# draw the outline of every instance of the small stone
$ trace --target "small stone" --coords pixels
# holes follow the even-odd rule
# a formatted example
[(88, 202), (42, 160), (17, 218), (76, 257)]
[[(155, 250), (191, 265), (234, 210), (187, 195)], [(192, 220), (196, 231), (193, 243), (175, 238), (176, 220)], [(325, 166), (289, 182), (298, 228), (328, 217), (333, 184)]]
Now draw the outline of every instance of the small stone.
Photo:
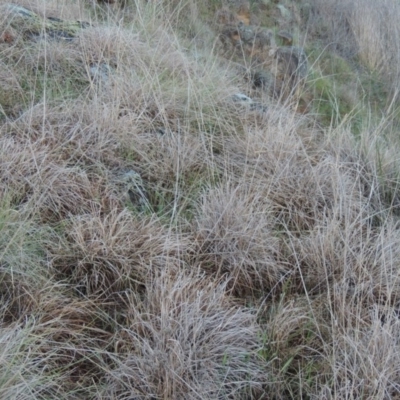
[(144, 186), (143, 181), (139, 173), (133, 170), (129, 170), (124, 173), (117, 178), (115, 182), (117, 188), (120, 193), (122, 192), (122, 195), (125, 201), (130, 201), (134, 207), (143, 207), (149, 204), (147, 197), (147, 192)]
[(260, 88), (265, 89), (269, 88), (272, 79), (270, 74), (264, 70), (254, 71), (252, 78), (254, 86)]
[(284, 6), (280, 4), (278, 4), (277, 7), (279, 10), (282, 17), (288, 20), (291, 19), (291, 12)]
[(111, 70), (110, 66), (108, 64), (104, 63), (99, 63), (101, 64), (93, 64), (91, 65), (89, 70), (90, 76), (94, 82), (102, 82), (104, 83), (108, 81)]
[(38, 40), (51, 38), (59, 40), (71, 40), (84, 28), (91, 25), (88, 23), (83, 23), (79, 21), (64, 21), (55, 17), (50, 17), (44, 18), (37, 14), (23, 7), (8, 3), (0, 6), (0, 14), (6, 14), (9, 21), (9, 26), (17, 32), (19, 36), (32, 40)]
[(38, 16), (33, 12), (23, 7), (13, 4), (6, 4), (4, 7), (6, 8), (6, 12), (7, 11), (14, 16), (18, 16), (17, 15), (21, 16), (25, 18), (37, 18)]
[(251, 98), (241, 93), (237, 93), (232, 96), (232, 100), (236, 103), (245, 104), (250, 104), (254, 101)]
[(251, 111), (255, 111), (263, 113), (267, 111), (268, 111), (268, 107), (259, 102), (255, 102), (250, 105), (250, 109)]
[(284, 46), (289, 46), (293, 44), (293, 35), (288, 32), (284, 30), (282, 30), (278, 32), (277, 35), (282, 41)]

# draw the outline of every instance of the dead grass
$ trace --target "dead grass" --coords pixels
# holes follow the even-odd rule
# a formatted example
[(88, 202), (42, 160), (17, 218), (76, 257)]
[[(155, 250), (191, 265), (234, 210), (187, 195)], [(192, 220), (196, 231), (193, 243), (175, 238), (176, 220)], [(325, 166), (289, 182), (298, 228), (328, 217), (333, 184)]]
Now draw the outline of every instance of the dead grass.
[(225, 293), (225, 285), (206, 278), (204, 274), (194, 273), (179, 273), (167, 269), (151, 282), (141, 305), (131, 300), (126, 322), (128, 328), (119, 333), (118, 345), (120, 350), (117, 363), (117, 368), (109, 372), (107, 396), (125, 399), (135, 396), (142, 398), (153, 396), (157, 398), (200, 399), (226, 398), (233, 396), (242, 398), (246, 393), (256, 389), (260, 390), (262, 383), (267, 379), (262, 364), (257, 361), (256, 353), (260, 346), (259, 333), (254, 314), (247, 310), (234, 307)]
[(260, 195), (258, 191), (252, 193), (245, 185), (234, 187), (227, 185), (227, 187), (212, 189), (202, 197), (198, 218), (192, 230), (197, 233), (195, 239), (198, 244), (198, 259), (204, 267), (213, 276), (226, 276), (234, 292), (240, 296), (244, 296), (270, 290), (283, 281), (290, 273), (289, 265), (282, 258), (283, 245), (279, 236), (268, 201)]
[(170, 233), (156, 220), (137, 220), (126, 209), (121, 211), (115, 209), (106, 213), (98, 212), (88, 213), (71, 218), (64, 224), (65, 236), (65, 244), (62, 240), (50, 249), (54, 271), (56, 275), (66, 278), (81, 294), (90, 298), (107, 298), (114, 294), (130, 289), (140, 290), (140, 286), (144, 285), (148, 277), (158, 273), (169, 261), (179, 263), (179, 250), (185, 251), (186, 244), (184, 238), (179, 238)]
[[(391, 399), (400, 394), (399, 361), (400, 248), (397, 137), (388, 115), (363, 121), (358, 137), (352, 133), (350, 115), (331, 128), (320, 128), (313, 115), (301, 116), (290, 107), (293, 99), (282, 105), (271, 99), (264, 109), (238, 106), (231, 99), (236, 92), (256, 96), (258, 92), (237, 74), (238, 67), (218, 58), (211, 47), (216, 35), (200, 17), (218, 6), (211, 2), (207, 12), (192, 2), (147, 2), (136, 0), (122, 6), (59, 2), (17, 2), (45, 16), (87, 20), (93, 23), (70, 42), (30, 41), (23, 37), (12, 43), (1, 43), (0, 204), (0, 397), (10, 399), (329, 399)], [(392, 2), (332, 2), (312, 1), (314, 24), (326, 15), (325, 41), (351, 33), (344, 55), (356, 49), (362, 62), (394, 82), (397, 32), (389, 30), (398, 9)], [(366, 30), (386, 18), (388, 26)], [(2, 31), (8, 21), (0, 21)]]
[(400, 54), (398, 25), (397, 23), (400, 12), (399, 5), (394, 0), (374, 1), (346, 1), (315, 0), (311, 3), (314, 8), (310, 15), (308, 26), (311, 35), (318, 35), (322, 34), (327, 44), (348, 57), (358, 57), (369, 70), (379, 75), (390, 87), (393, 94), (397, 97), (399, 72), (398, 63)]

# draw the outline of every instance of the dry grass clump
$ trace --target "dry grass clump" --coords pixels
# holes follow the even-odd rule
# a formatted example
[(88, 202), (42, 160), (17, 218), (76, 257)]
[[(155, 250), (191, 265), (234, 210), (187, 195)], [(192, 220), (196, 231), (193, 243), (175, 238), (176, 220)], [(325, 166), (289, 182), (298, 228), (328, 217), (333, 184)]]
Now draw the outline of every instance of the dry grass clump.
[(65, 238), (54, 245), (49, 244), (53, 271), (58, 276), (67, 280), (82, 295), (92, 298), (108, 299), (112, 295), (130, 288), (137, 290), (145, 283), (148, 278), (164, 268), (168, 262), (179, 262), (179, 252), (185, 250), (185, 240), (176, 236), (167, 230), (155, 219), (136, 219), (127, 209), (121, 210), (115, 209), (106, 214), (99, 212), (89, 213), (71, 218), (64, 223)]
[[(28, 347), (33, 338), (29, 338), (29, 329), (21, 329), (21, 326), (16, 325), (12, 327), (2, 327), (0, 330), (0, 336), (1, 350), (0, 354), (2, 382), (0, 389), (0, 393), (3, 398), (14, 399), (28, 399), (37, 394), (46, 393), (47, 389), (51, 384), (50, 379), (44, 379), (40, 372), (35, 373), (33, 370), (35, 363), (34, 359), (30, 360), (26, 359), (26, 352), (21, 351)], [(37, 354), (43, 356), (44, 354)]]
[(391, 306), (397, 306), (399, 299), (399, 266), (397, 262), (398, 254), (398, 243), (399, 237), (397, 227), (388, 223), (385, 227), (377, 228), (370, 228), (359, 223), (342, 227), (337, 222), (331, 221), (313, 231), (309, 236), (298, 239), (292, 246), (296, 246), (296, 255), (299, 265), (302, 283), (309, 294), (313, 294), (327, 291), (338, 285), (358, 298), (362, 298), (364, 304), (387, 304)]
[(322, 39), (332, 48), (345, 56), (351, 57), (355, 55), (357, 50), (354, 36), (349, 24), (349, 17), (351, 13), (352, 5), (346, 0), (335, 1), (325, 0), (315, 0), (303, 6), (303, 21), (306, 25), (306, 33), (309, 39), (313, 40), (317, 38)]
[(49, 276), (45, 268), (45, 264), (43, 260), (43, 252), (44, 250), (43, 241), (49, 238), (49, 233), (47, 229), (37, 225), (32, 221), (26, 218), (26, 215), (12, 207), (6, 196), (3, 196), (0, 210), (0, 298), (1, 302), (0, 309), (0, 321), (5, 322), (16, 320), (24, 316), (26, 312), (31, 309), (32, 305), (35, 301), (35, 296), (42, 286), (48, 282)]
[(337, 222), (331, 221), (331, 226), (321, 227), (320, 231), (298, 240), (296, 253), (300, 278), (297, 283), (295, 275), (285, 283), (286, 289), (278, 303), (267, 298), (265, 306), (260, 308), (260, 320), (264, 327), (264, 357), (274, 360), (270, 365), (272, 376), (276, 377), (269, 388), (275, 393), (279, 393), (278, 398), (294, 398), (306, 396), (313, 398), (348, 398), (352, 396), (359, 398), (389, 398), (399, 391), (398, 359), (399, 355), (397, 327), (398, 319), (400, 269), (398, 263), (398, 227), (389, 224), (383, 228), (369, 228), (365, 225), (341, 227)]
[(2, 378), (0, 393), (4, 398), (19, 399), (39, 398), (61, 396), (61, 398), (86, 398), (93, 395), (96, 391), (95, 385), (104, 375), (102, 371), (106, 366), (104, 355), (104, 347), (108, 341), (109, 334), (102, 329), (103, 322), (94, 305), (86, 301), (80, 301), (62, 294), (63, 286), (44, 286), (39, 293), (35, 293), (34, 303), (30, 310), (14, 323), (7, 326), (3, 325), (0, 331), (0, 340), (2, 344), (0, 353)]
[[(30, 10), (43, 17), (59, 18), (67, 20), (84, 20), (88, 18), (89, 14), (84, 7), (84, 3), (78, 2), (71, 3), (67, 0), (18, 0), (14, 2), (10, 2), (6, 0), (2, 0), (1, 3), (2, 5), (13, 4), (23, 7)], [(7, 9), (9, 7), (4, 7)]]
[(345, 174), (341, 173), (335, 161), (328, 157), (314, 166), (309, 163), (284, 161), (279, 172), (275, 174), (271, 180), (271, 186), (267, 189), (273, 202), (273, 206), (285, 226), (294, 233), (312, 229), (327, 215), (340, 219), (349, 214), (357, 214), (363, 205), (359, 198), (359, 188), (350, 180), (351, 174), (348, 178)]
[(371, 122), (363, 129), (360, 138), (356, 138), (351, 132), (351, 127), (347, 124), (341, 124), (337, 129), (329, 130), (329, 135), (325, 136), (323, 146), (331, 155), (347, 178), (347, 182), (353, 182), (353, 193), (358, 197), (359, 205), (365, 212), (363, 216), (355, 209), (353, 216), (357, 219), (367, 218), (373, 224), (386, 223), (388, 216), (399, 215), (399, 207), (400, 203), (398, 177), (397, 134), (390, 127), (390, 123), (387, 119), (383, 118), (376, 123)]
[(28, 52), (21, 49), (21, 60), (24, 66), (30, 71), (35, 73), (31, 75), (29, 84), (36, 90), (38, 99), (44, 97), (48, 99), (52, 97), (64, 100), (70, 97), (74, 98), (77, 94), (87, 88), (89, 79), (82, 56), (74, 42), (66, 41), (59, 43), (56, 41), (43, 41), (35, 42), (31, 44)]
[(290, 267), (282, 258), (283, 244), (274, 225), (269, 202), (254, 189), (243, 184), (239, 186), (228, 185), (209, 190), (200, 200), (199, 209), (193, 229), (198, 248), (196, 255), (202, 266), (211, 274), (217, 276), (225, 275), (233, 292), (241, 296), (251, 294), (273, 288), (285, 279), (290, 272)]
[[(22, 17), (20, 23), (15, 14), (9, 15), (10, 9), (6, 7), (7, 3), (0, 5), (3, 17), (0, 21), (0, 45), (2, 68), (2, 80), (6, 84), (1, 91), (0, 104), (3, 108), (1, 116), (15, 118), (33, 105), (43, 101), (47, 102), (59, 99), (74, 98), (89, 86), (88, 77), (81, 54), (78, 50), (75, 42), (70, 40), (58, 41), (49, 34), (40, 33), (40, 17), (36, 17), (39, 20), (35, 22), (35, 17), (31, 18), (31, 23), (36, 25), (36, 30), (31, 31), (29, 23), (24, 23)], [(35, 8), (31, 3), (26, 9), (31, 10)]]
[(371, 322), (367, 328), (350, 327), (343, 335), (336, 335), (331, 349), (337, 349), (333, 355), (331, 367), (335, 376), (334, 387), (334, 394), (335, 398), (371, 398), (389, 399), (396, 398), (400, 392), (399, 379), (399, 371), (398, 367), (400, 354), (399, 349), (399, 322), (398, 315), (391, 313), (384, 322), (378, 308), (374, 307), (370, 310)]
[[(150, 207), (160, 215), (173, 215), (186, 210), (205, 181), (214, 179), (218, 173), (212, 165), (212, 135), (236, 127), (230, 121), (232, 113), (226, 106), (226, 101), (235, 89), (230, 82), (229, 75), (224, 76), (210, 53), (200, 54), (193, 49), (183, 48), (182, 44), (171, 32), (171, 26), (166, 22), (161, 21), (150, 34), (146, 21), (147, 6), (137, 3), (138, 13), (133, 17), (132, 28), (92, 28), (82, 32), (79, 43), (83, 56), (87, 58), (88, 66), (105, 64), (111, 66), (108, 80), (100, 84), (90, 96), (93, 96), (94, 111), (96, 120), (103, 119), (105, 129), (113, 132), (113, 137), (118, 139), (119, 153), (127, 162), (126, 168), (136, 170), (143, 179), (148, 193)], [(104, 103), (106, 118), (102, 118), (96, 111), (99, 102)], [(228, 116), (228, 122), (220, 117), (224, 114)]]
[[(292, 241), (294, 263), (298, 270), (286, 284), (287, 289), (283, 293), (294, 293), (277, 306), (269, 300), (260, 317), (265, 324), (266, 355), (276, 357), (275, 365), (277, 380), (273, 387), (281, 393), (288, 391), (294, 398), (298, 396), (299, 382), (304, 381), (308, 384), (301, 386), (304, 393), (320, 396), (324, 393), (331, 393), (334, 398), (347, 398), (351, 392), (356, 397), (366, 398), (371, 397), (387, 398), (398, 391), (398, 372), (395, 366), (399, 355), (397, 334), (391, 327), (398, 319), (400, 269), (398, 263), (398, 225), (388, 222), (382, 227), (372, 227), (362, 218), (352, 224), (342, 224), (333, 220), (323, 222), (310, 233)], [(387, 374), (385, 379), (380, 379), (379, 374)], [(350, 350), (352, 339), (354, 347)]]
[(356, 259), (363, 254), (364, 245), (363, 240), (365, 228), (359, 223), (349, 224), (345, 227), (337, 221), (324, 221), (326, 222), (317, 227), (307, 235), (293, 240), (294, 250), (294, 255), (298, 260), (302, 282), (308, 293), (318, 293), (326, 290), (334, 282), (347, 282), (355, 285), (355, 277), (353, 277)]
[(138, 304), (132, 300), (127, 318), (127, 328), (120, 331), (118, 342), (120, 353), (115, 359), (117, 367), (108, 374), (108, 384), (104, 398), (112, 397), (121, 399), (136, 398), (212, 399), (221, 398), (247, 398), (252, 390), (260, 390), (262, 383), (268, 379), (262, 363), (257, 356), (257, 351), (260, 347), (259, 334), (254, 314), (244, 309), (234, 307), (225, 293), (225, 285), (209, 279), (202, 274), (170, 271), (166, 270), (149, 285), (142, 303)]
[[(170, 34), (170, 27), (161, 23), (150, 36), (141, 31), (143, 22), (138, 16), (133, 25), (136, 31), (119, 29), (106, 30), (107, 36), (96, 35), (89, 29), (82, 33), (81, 46), (97, 64), (102, 62), (115, 65), (106, 84), (100, 86), (93, 96), (96, 107), (99, 101), (106, 105), (108, 121), (103, 122), (118, 140), (119, 156), (126, 160), (126, 168), (133, 169), (139, 173), (149, 194), (149, 205), (159, 215), (175, 216), (188, 208), (205, 181), (211, 181), (219, 175), (212, 162), (214, 136), (236, 128), (231, 117), (233, 112), (225, 105), (235, 89), (229, 80), (229, 74), (223, 75), (210, 54), (194, 54), (194, 49), (185, 49), (177, 38)], [(228, 116), (226, 121), (221, 115)]]
[(168, 131), (164, 132), (138, 132), (131, 138), (127, 136), (123, 138), (125, 151), (133, 169), (138, 172), (143, 179), (147, 190), (149, 204), (152, 210), (160, 216), (174, 218), (181, 214), (189, 218), (193, 212), (193, 203), (197, 200), (201, 190), (205, 185), (218, 180), (220, 172), (213, 162), (209, 151), (210, 139), (196, 136), (192, 133), (184, 131), (180, 132)]
[(12, 399), (21, 399), (53, 397), (60, 393), (71, 393), (92, 385), (94, 377), (102, 375), (97, 365), (100, 359), (95, 349), (101, 349), (100, 343), (105, 334), (101, 329), (95, 306), (86, 301), (77, 301), (73, 298), (64, 294), (65, 286), (53, 283), (44, 258), (45, 250), (44, 243), (52, 238), (45, 228), (38, 226), (32, 221), (27, 219), (25, 214), (2, 204), (1, 212), (0, 257), (0, 345), (1, 374), (0, 397)]
[(312, 10), (309, 14), (308, 27), (310, 33), (324, 38), (327, 44), (338, 50), (348, 57), (358, 56), (363, 63), (372, 71), (380, 75), (383, 81), (389, 84), (394, 93), (397, 93), (399, 72), (398, 64), (400, 55), (398, 19), (400, 14), (400, 8), (398, 2), (391, 0), (373, 1), (368, 0), (354, 1), (343, 0), (339, 1), (321, 0), (312, 0)]
[[(95, 382), (99, 382), (103, 378), (107, 360), (105, 350), (111, 334), (104, 329), (110, 327), (105, 317), (101, 314), (95, 304), (86, 300), (78, 300), (72, 296), (62, 294), (63, 286), (51, 288), (51, 295), (43, 293), (31, 317), (35, 318), (30, 335), (36, 336), (35, 347), (35, 353), (44, 353), (45, 357), (37, 361), (36, 367), (38, 371), (43, 371), (45, 375), (53, 375), (55, 379), (54, 389), (79, 396), (87, 396)], [(56, 291), (62, 292), (56, 295)]]
[[(104, 212), (113, 208), (120, 207), (120, 199), (117, 193), (113, 193), (105, 172), (105, 163), (114, 168), (118, 168), (121, 163), (116, 157), (118, 145), (111, 132), (107, 131), (108, 125), (98, 126), (100, 120), (84, 121), (89, 109), (78, 110), (71, 107), (68, 111), (63, 111), (58, 107), (51, 109), (47, 117), (43, 118), (43, 112), (47, 109), (44, 104), (31, 109), (17, 120), (4, 124), (0, 130), (3, 136), (0, 140), (0, 151), (2, 155), (0, 166), (0, 189), (2, 194), (18, 205), (24, 204), (29, 213), (36, 212), (43, 221), (58, 221), (70, 215), (76, 215), (102, 208)], [(94, 112), (91, 117), (96, 118)]]
[(2, 198), (7, 198), (12, 202), (18, 204), (26, 199), (33, 193), (34, 189), (33, 184), (38, 171), (39, 166), (44, 164), (47, 157), (46, 147), (40, 148), (34, 145), (30, 145), (10, 136), (8, 138), (3, 132), (3, 136), (0, 140), (0, 152), (1, 156), (0, 171), (1, 192)]
[(135, 127), (140, 126), (149, 131), (160, 129), (173, 130), (208, 130), (218, 123), (223, 123), (220, 106), (236, 89), (231, 82), (231, 73), (221, 71), (211, 49), (197, 48), (195, 42), (191, 41), (185, 46), (177, 36), (170, 21), (164, 17), (160, 18), (151, 30), (147, 17), (160, 11), (151, 8), (155, 6), (139, 2), (135, 5), (138, 9), (128, 27), (87, 29), (80, 36), (81, 51), (91, 65), (104, 63), (112, 66), (109, 82), (101, 91), (104, 102), (118, 108), (120, 117), (128, 122), (133, 118)]
[(325, 348), (330, 348), (330, 338), (329, 311), (329, 307), (324, 296), (316, 296), (310, 297), (298, 295), (288, 297), (284, 295), (274, 304), (270, 304), (265, 307), (260, 307), (260, 318), (263, 324), (263, 336), (264, 346), (262, 354), (265, 359), (272, 361), (268, 364), (272, 379), (269, 383), (269, 393), (273, 393), (276, 399), (301, 398), (311, 396), (315, 393), (316, 389), (329, 382), (331, 371), (326, 362), (325, 355)]
[(0, 107), (1, 116), (3, 119), (3, 115), (17, 115), (21, 108), (23, 108), (28, 100), (27, 97), (28, 97), (23, 88), (23, 83), (21, 77), (21, 71), (17, 71), (9, 66), (2, 60), (0, 62), (0, 80), (2, 84), (0, 90), (0, 96), (1, 100)]
[(50, 164), (48, 169), (38, 174), (38, 183), (33, 198), (29, 199), (24, 209), (35, 210), (36, 214), (45, 222), (58, 222), (76, 215), (81, 215), (97, 211), (103, 213), (107, 213), (113, 210), (118, 210), (122, 208), (122, 200), (117, 193), (113, 193), (111, 188), (104, 177), (94, 174), (89, 174), (79, 167), (73, 167), (69, 168)]
[[(311, 116), (298, 116), (289, 103), (277, 106), (271, 98), (246, 105), (233, 101), (243, 95), (268, 97), (249, 88), (239, 67), (216, 57), (211, 46), (213, 32), (198, 15), (212, 15), (219, 3), (129, 1), (104, 7), (77, 1), (68, 11), (66, 1), (35, 1), (31, 7), (41, 15), (93, 21), (72, 40), (63, 42), (24, 35), (12, 42), (0, 42), (1, 66), (0, 183), (0, 397), (10, 399), (301, 399), (393, 398), (400, 393), (399, 356), (400, 255), (398, 169), (397, 144), (388, 116), (374, 127), (372, 118), (361, 125), (356, 138), (346, 121), (324, 131)], [(361, 2), (314, 0), (311, 5), (311, 24), (316, 24), (326, 13), (324, 41), (352, 36), (341, 51), (349, 58), (355, 48), (368, 66), (392, 80), (396, 70), (385, 72), (395, 62), (388, 55), (394, 42), (382, 42), (391, 24), (371, 34), (360, 19), (392, 18), (390, 0), (381, 0), (382, 14), (373, 14), (377, 6), (368, 0), (361, 11)], [(282, 19), (296, 7), (269, 5)], [(6, 20), (0, 22), (0, 39), (7, 27)], [(365, 38), (373, 37), (367, 50)]]
[(30, 146), (45, 147), (51, 161), (59, 163), (65, 162), (69, 165), (83, 165), (89, 170), (102, 170), (104, 163), (109, 167), (114, 167), (120, 165), (120, 161), (114, 156), (119, 147), (115, 134), (116, 128), (113, 124), (114, 120), (114, 109), (105, 106), (94, 99), (87, 102), (79, 100), (73, 102), (67, 101), (61, 103), (57, 102), (53, 105), (41, 103), (31, 108), (15, 121), (10, 121), (2, 126), (2, 133), (19, 138)]
[(351, 20), (351, 26), (360, 50), (360, 58), (370, 69), (379, 73), (383, 79), (391, 84), (393, 90), (398, 90), (398, 84), (396, 83), (399, 77), (399, 70), (398, 65), (400, 57), (399, 27), (397, 21), (400, 14), (400, 8), (399, 3), (389, 0), (378, 3), (371, 1), (356, 1), (354, 4), (354, 9)]
[(368, 200), (359, 195), (363, 185), (357, 166), (347, 165), (339, 159), (335, 153), (330, 153), (329, 148), (318, 147), (318, 137), (312, 128), (303, 125), (294, 117), (287, 119), (280, 118), (278, 111), (271, 110), (263, 125), (245, 128), (245, 135), (225, 140), (225, 151), (221, 162), (230, 168), (239, 181), (244, 179), (263, 197), (268, 200), (271, 211), (283, 227), (295, 234), (311, 229), (327, 216), (338, 218), (357, 218), (367, 207)]
[(360, 144), (352, 147), (359, 148), (361, 163), (364, 167), (363, 173), (363, 177), (367, 177), (366, 181), (366, 192), (377, 215), (381, 215), (390, 214), (399, 215), (400, 209), (400, 198), (398, 173), (399, 169), (397, 150), (398, 137), (395, 130), (391, 132), (387, 133), (385, 127), (386, 121), (383, 119), (379, 125), (365, 132)]
[(98, 27), (94, 26), (81, 31), (79, 38), (78, 48), (83, 60), (87, 63), (88, 66), (96, 64), (106, 63), (116, 68), (120, 68), (126, 70), (137, 67), (140, 62), (140, 54), (146, 51), (146, 44), (134, 30), (125, 28), (121, 26), (104, 26)]
[(19, 142), (10, 138), (0, 139), (0, 146), (3, 146), (3, 157), (0, 166), (0, 188), (2, 196), (15, 205), (26, 211), (27, 215), (35, 213), (42, 222), (57, 222), (74, 215), (79, 215), (96, 210), (100, 210), (105, 213), (113, 209), (120, 209), (122, 205), (122, 196), (117, 192), (113, 191), (111, 185), (105, 177), (95, 173), (91, 173), (79, 166), (71, 167), (66, 166), (69, 162), (63, 161), (59, 164), (55, 163), (57, 156), (52, 150), (50, 146), (43, 146), (39, 143), (30, 143)]

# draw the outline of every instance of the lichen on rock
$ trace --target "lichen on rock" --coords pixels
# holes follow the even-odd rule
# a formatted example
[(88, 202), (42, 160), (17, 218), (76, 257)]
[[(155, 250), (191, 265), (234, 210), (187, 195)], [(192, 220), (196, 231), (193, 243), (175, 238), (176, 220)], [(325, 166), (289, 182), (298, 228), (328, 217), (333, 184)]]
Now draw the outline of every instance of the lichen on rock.
[(90, 26), (89, 22), (75, 21), (65, 21), (58, 18), (50, 17), (44, 18), (30, 10), (20, 6), (10, 3), (6, 3), (0, 7), (0, 12), (5, 17), (3, 21), (7, 21), (5, 29), (3, 33), (3, 41), (14, 41), (16, 37), (21, 36), (25, 39), (29, 39), (34, 40), (40, 38), (53, 38), (59, 40), (71, 40), (84, 28)]

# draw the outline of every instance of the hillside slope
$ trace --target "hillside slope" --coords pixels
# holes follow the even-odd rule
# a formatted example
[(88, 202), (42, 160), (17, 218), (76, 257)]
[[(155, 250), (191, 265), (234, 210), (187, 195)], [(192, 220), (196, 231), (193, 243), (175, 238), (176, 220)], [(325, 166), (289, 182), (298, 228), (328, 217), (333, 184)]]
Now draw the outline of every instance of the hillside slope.
[(400, 47), (400, 7), (395, 0), (256, 0), (252, 1), (132, 0), (102, 2), (78, 0), (0, 0), (0, 399), (21, 399), (396, 399), (400, 392), (400, 276), (399, 107), (398, 94)]

